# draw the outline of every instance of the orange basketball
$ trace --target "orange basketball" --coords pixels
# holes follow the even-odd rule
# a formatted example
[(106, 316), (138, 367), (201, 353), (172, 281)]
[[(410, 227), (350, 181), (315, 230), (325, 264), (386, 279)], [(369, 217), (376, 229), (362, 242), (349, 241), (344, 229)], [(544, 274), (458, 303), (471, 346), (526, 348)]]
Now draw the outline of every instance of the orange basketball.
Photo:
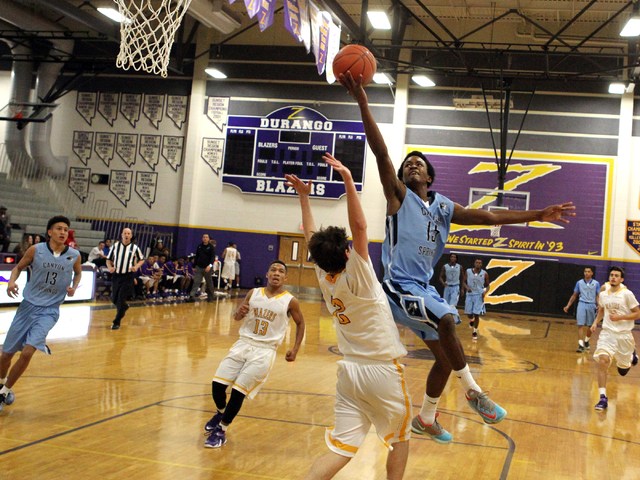
[(349, 70), (356, 82), (362, 74), (362, 84), (366, 85), (371, 82), (376, 71), (376, 60), (372, 53), (364, 46), (354, 44), (350, 44), (342, 48), (336, 55), (333, 61), (333, 72), (336, 78), (341, 74), (346, 74)]

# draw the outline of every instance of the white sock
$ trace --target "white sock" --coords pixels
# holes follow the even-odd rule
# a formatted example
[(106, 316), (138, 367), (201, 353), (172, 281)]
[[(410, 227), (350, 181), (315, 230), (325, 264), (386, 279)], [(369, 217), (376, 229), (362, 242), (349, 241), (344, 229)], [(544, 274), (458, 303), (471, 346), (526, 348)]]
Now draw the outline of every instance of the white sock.
[(8, 377), (5, 377), (0, 379), (0, 384), (4, 385), (5, 384), (6, 384)]
[(225, 412), (226, 408), (226, 407), (221, 409), (217, 408), (217, 412), (223, 414)]
[(590, 341), (590, 337), (585, 337), (584, 342), (587, 343)]
[(0, 390), (0, 395), (4, 394), (8, 394), (10, 392), (10, 388), (8, 388), (5, 384)]
[(474, 333), (477, 333), (478, 331), (478, 329), (474, 327), (473, 330)]
[(579, 345), (580, 347), (584, 347), (584, 342), (581, 338), (579, 341)]
[(229, 426), (222, 423), (219, 424), (223, 432), (226, 432), (228, 427)]
[(460, 379), (465, 390), (465, 394), (469, 390), (474, 390), (478, 392), (482, 392), (482, 390), (475, 381), (470, 371), (468, 364), (462, 369), (458, 371), (454, 371), (454, 374)]
[(422, 407), (419, 414), (423, 422), (428, 425), (432, 425), (434, 423), (437, 409), (437, 405), (440, 397), (429, 397), (426, 393), (424, 396)]
[(606, 388), (604, 387), (600, 388), (599, 389), (599, 394), (601, 395), (605, 395), (606, 397)]

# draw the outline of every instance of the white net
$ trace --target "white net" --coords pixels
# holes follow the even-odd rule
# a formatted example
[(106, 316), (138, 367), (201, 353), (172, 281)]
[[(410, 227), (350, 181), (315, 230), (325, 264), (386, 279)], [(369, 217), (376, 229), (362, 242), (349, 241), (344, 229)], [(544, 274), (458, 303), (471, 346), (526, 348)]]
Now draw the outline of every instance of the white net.
[(495, 225), (491, 227), (490, 228), (490, 237), (500, 237), (501, 225)]
[(121, 35), (120, 49), (116, 62), (117, 66), (126, 70), (132, 68), (137, 71), (141, 70), (166, 77), (169, 64), (171, 49), (176, 32), (192, 0), (114, 0), (119, 8), (119, 12), (124, 18), (120, 25)]

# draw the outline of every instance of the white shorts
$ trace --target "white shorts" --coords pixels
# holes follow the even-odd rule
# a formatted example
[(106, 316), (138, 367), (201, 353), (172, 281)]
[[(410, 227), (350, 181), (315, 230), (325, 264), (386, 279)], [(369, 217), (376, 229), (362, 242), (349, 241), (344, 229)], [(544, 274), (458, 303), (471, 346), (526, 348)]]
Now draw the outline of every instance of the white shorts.
[(377, 435), (387, 448), (391, 449), (391, 444), (410, 439), (411, 401), (404, 375), (404, 366), (397, 361), (378, 362), (369, 360), (355, 360), (351, 358), (338, 361), (335, 413), (335, 426), (325, 432), (325, 440), (329, 449), (340, 456), (353, 457), (369, 432), (372, 423), (375, 427)]
[(234, 279), (236, 274), (235, 273), (235, 263), (227, 262), (225, 262), (221, 273), (221, 277), (227, 279)]
[(602, 329), (597, 342), (595, 351), (593, 356), (594, 360), (598, 361), (598, 357), (603, 354), (615, 359), (618, 367), (623, 369), (630, 368), (633, 352), (635, 349), (635, 340), (631, 331), (627, 332), (616, 333), (609, 330)]
[(213, 379), (215, 381), (232, 387), (250, 398), (254, 398), (266, 380), (273, 366), (276, 356), (276, 349), (272, 346), (264, 346), (246, 339), (240, 338), (231, 348), (228, 354), (220, 363)]

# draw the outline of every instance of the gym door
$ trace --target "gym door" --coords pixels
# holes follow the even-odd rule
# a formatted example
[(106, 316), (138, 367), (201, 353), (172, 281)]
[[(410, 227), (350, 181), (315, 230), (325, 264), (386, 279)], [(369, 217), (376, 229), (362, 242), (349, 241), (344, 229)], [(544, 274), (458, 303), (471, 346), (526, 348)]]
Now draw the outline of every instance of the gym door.
[(288, 284), (298, 288), (319, 288), (318, 282), (316, 277), (314, 265), (308, 258), (308, 252), (304, 236), (298, 236), (288, 235), (279, 237), (279, 259), (285, 263), (287, 267), (288, 277)]

